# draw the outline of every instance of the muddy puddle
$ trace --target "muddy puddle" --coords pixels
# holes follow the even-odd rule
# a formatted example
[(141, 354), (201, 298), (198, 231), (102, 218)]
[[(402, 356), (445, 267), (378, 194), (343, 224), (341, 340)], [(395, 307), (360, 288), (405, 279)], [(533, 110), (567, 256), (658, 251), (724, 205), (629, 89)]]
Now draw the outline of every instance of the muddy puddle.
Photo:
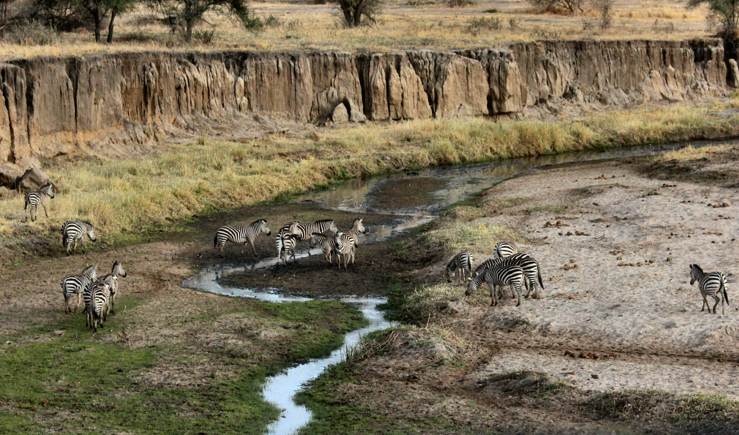
[[(581, 152), (488, 164), (430, 169), (362, 180), (351, 180), (333, 188), (307, 193), (296, 198), (293, 203), (312, 206), (328, 211), (348, 212), (358, 217), (363, 215), (387, 217), (375, 225), (369, 225), (361, 244), (375, 244), (431, 221), (450, 205), (467, 199), (511, 177), (547, 166), (637, 156), (677, 149), (686, 144), (672, 146), (652, 147), (604, 152)], [(356, 304), (370, 321), (370, 326), (346, 335), (344, 346), (327, 357), (296, 366), (279, 375), (267, 380), (264, 389), (265, 398), (282, 410), (281, 417), (269, 427), (269, 434), (290, 434), (296, 432), (310, 421), (310, 411), (294, 403), (293, 398), (306, 382), (317, 377), (330, 365), (340, 362), (347, 348), (356, 345), (364, 334), (392, 326), (376, 307), (385, 301), (382, 297), (345, 297), (358, 294), (353, 286), (347, 283), (345, 288), (339, 285), (332, 289), (332, 296), (349, 303)], [(253, 286), (222, 284), (234, 282), (233, 277), (263, 274), (267, 283), (273, 277), (266, 272), (281, 268), (276, 255), (254, 260), (239, 260), (239, 265), (218, 263), (210, 265), (183, 283), (184, 287), (231, 297), (249, 297), (276, 303), (309, 301), (309, 297), (285, 294), (277, 281), (268, 285)], [(299, 262), (313, 256), (322, 257), (319, 250), (308, 251), (304, 250), (297, 254)], [(296, 276), (308, 267), (315, 269), (317, 262), (307, 265), (303, 262), (289, 269)], [(338, 272), (334, 265), (330, 270), (324, 261), (323, 268), (336, 276), (345, 276), (347, 272)], [(382, 268), (372, 269), (368, 273), (382, 273)], [(374, 294), (382, 295), (385, 289), (377, 288)], [(699, 143), (692, 146), (714, 145), (716, 143)], [(272, 222), (273, 229), (282, 223)]]

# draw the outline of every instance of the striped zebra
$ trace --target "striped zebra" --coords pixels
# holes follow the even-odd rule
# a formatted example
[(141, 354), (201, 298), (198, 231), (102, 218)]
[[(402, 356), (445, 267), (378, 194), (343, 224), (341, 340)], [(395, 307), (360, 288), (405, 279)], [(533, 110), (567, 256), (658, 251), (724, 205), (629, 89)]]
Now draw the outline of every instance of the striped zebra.
[(62, 236), (62, 243), (65, 248), (67, 256), (76, 250), (77, 242), (81, 240), (83, 251), (86, 254), (86, 249), (84, 237), (86, 234), (92, 242), (96, 241), (93, 225), (91, 223), (84, 221), (67, 221), (61, 226)]
[(108, 283), (110, 286), (110, 313), (115, 314), (114, 308), (116, 295), (118, 294), (118, 278), (120, 277), (124, 278), (127, 277), (127, 271), (123, 268), (122, 263), (118, 261), (114, 261), (112, 267), (111, 273), (103, 276), (98, 280)]
[(214, 238), (214, 249), (218, 248), (220, 252), (220, 257), (224, 256), (223, 251), (224, 245), (228, 242), (242, 244), (242, 255), (245, 255), (245, 247), (248, 242), (251, 247), (256, 258), (257, 254), (254, 244), (254, 241), (259, 234), (263, 233), (270, 237), (271, 232), (265, 219), (260, 219), (251, 223), (245, 227), (238, 227), (224, 226), (218, 229)]
[[(358, 245), (359, 247), (359, 234), (365, 232), (366, 230), (363, 224), (363, 218), (359, 218), (354, 220), (352, 228), (345, 233), (341, 233), (340, 237), (342, 246), (347, 246), (340, 252), (339, 262), (344, 255), (345, 270), (346, 268), (346, 264), (351, 260), (351, 264), (355, 264), (355, 250)], [(339, 253), (338, 249), (336, 253)]]
[(85, 268), (80, 275), (68, 275), (62, 278), (60, 283), (64, 298), (65, 313), (71, 313), (72, 311), (69, 303), (73, 294), (77, 294), (77, 304), (74, 310), (76, 312), (80, 305), (82, 294), (87, 285), (95, 281), (97, 277), (96, 266), (92, 265)]
[(106, 282), (98, 280), (91, 286), (89, 298), (86, 302), (86, 315), (87, 327), (93, 328), (96, 333), (98, 326), (102, 327), (107, 318), (111, 289), (110, 285)]
[(283, 237), (290, 232), (291, 226), (298, 222), (291, 222), (293, 223), (286, 224), (279, 230), (275, 238), (275, 242), (277, 253), (278, 259), (281, 258), (282, 250), (282, 245)]
[(471, 276), (474, 259), (471, 252), (467, 251), (463, 251), (456, 255), (452, 259), (446, 267), (447, 281), (451, 283), (454, 276), (458, 274), (460, 283), (465, 281), (468, 276)]
[(299, 241), (308, 241), (313, 233), (325, 234), (328, 230), (332, 235), (337, 233), (338, 229), (334, 220), (327, 220), (321, 220), (311, 223), (306, 224), (295, 221), (291, 224), (288, 231), (290, 234), (298, 236)]
[(468, 296), (474, 293), (483, 282), (488, 284), (491, 292), (491, 306), (496, 306), (498, 302), (496, 295), (496, 287), (512, 285), (518, 297), (516, 306), (520, 306), (521, 300), (521, 288), (523, 284), (525, 276), (522, 266), (507, 264), (500, 264), (484, 270), (481, 274), (474, 275), (468, 279), (468, 286), (465, 294)]
[(540, 269), (537, 261), (529, 255), (524, 253), (517, 253), (507, 257), (488, 259), (477, 267), (472, 276), (479, 274), (486, 269), (492, 267), (499, 265), (517, 265), (522, 267), (527, 278), (525, 282), (527, 289), (526, 297), (528, 298), (533, 288), (534, 291), (534, 297), (538, 299), (538, 287), (544, 288), (543, 282), (541, 278)]
[(503, 258), (508, 257), (518, 252), (516, 246), (513, 242), (507, 241), (500, 241), (495, 246), (495, 258)]
[(54, 185), (50, 183), (45, 185), (36, 191), (30, 191), (26, 192), (24, 210), (29, 210), (29, 214), (32, 222), (36, 220), (37, 208), (39, 204), (43, 207), (46, 216), (48, 219), (48, 213), (44, 202), (46, 197), (54, 198)]
[[(309, 249), (312, 249), (318, 245), (321, 249), (327, 262), (332, 263), (332, 257), (334, 252), (337, 252), (336, 243), (334, 237), (329, 237), (322, 234), (316, 233), (311, 234)], [(338, 252), (337, 257), (338, 259)]]
[(728, 295), (726, 289), (727, 278), (722, 272), (714, 272), (704, 273), (702, 269), (696, 264), (690, 264), (690, 284), (693, 285), (697, 280), (699, 289), (703, 298), (703, 303), (701, 311), (704, 311), (707, 306), (709, 308), (708, 312), (711, 313), (711, 309), (706, 296), (711, 296), (715, 301), (713, 308), (713, 314), (716, 314), (716, 308), (720, 299), (722, 306), (722, 314), (725, 314), (724, 305), (724, 301), (729, 305)]
[(347, 269), (347, 265), (348, 259), (352, 256), (354, 245), (354, 240), (349, 236), (339, 231), (333, 238), (334, 239), (335, 251), (337, 255), (339, 269), (341, 269), (341, 264), (343, 259), (345, 271)]
[(294, 262), (297, 262), (295, 251), (299, 241), (298, 236), (291, 234), (285, 234), (281, 239), (281, 247), (280, 258), (286, 266), (289, 255), (293, 257)]

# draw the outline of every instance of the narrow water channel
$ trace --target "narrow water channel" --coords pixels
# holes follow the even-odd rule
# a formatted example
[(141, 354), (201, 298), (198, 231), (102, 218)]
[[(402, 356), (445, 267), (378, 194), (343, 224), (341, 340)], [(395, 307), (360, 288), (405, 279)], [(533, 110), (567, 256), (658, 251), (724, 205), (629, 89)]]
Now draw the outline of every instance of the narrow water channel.
[[(353, 180), (331, 189), (309, 192), (296, 199), (299, 203), (312, 203), (328, 210), (350, 211), (359, 215), (371, 212), (391, 215), (396, 218), (384, 225), (372, 228), (363, 240), (363, 244), (378, 242), (433, 220), (446, 207), (487, 189), (504, 180), (544, 166), (638, 156), (674, 150), (688, 144), (666, 146), (636, 148), (603, 152), (580, 152), (488, 164), (427, 169), (419, 172), (398, 174), (365, 180)], [(357, 344), (363, 335), (392, 326), (391, 322), (386, 321), (377, 306), (386, 301), (382, 298), (342, 298), (344, 302), (356, 304), (370, 322), (369, 326), (347, 334), (342, 348), (332, 352), (330, 356), (301, 364), (267, 380), (264, 389), (264, 398), (282, 410), (280, 418), (269, 426), (268, 434), (285, 435), (296, 433), (311, 420), (310, 410), (293, 402), (294, 396), (306, 383), (320, 375), (328, 366), (340, 362), (348, 349)], [(212, 265), (182, 283), (184, 287), (231, 297), (248, 297), (276, 303), (300, 302), (312, 299), (303, 297), (284, 295), (279, 288), (257, 290), (221, 286), (218, 280), (232, 274), (242, 274), (279, 265), (277, 258), (265, 258), (245, 266)], [(298, 258), (319, 254), (320, 250), (298, 252)], [(410, 186), (405, 190), (393, 187), (393, 183)], [(690, 144), (694, 146), (712, 145), (716, 143), (701, 142)], [(424, 191), (424, 184), (413, 184), (425, 180), (425, 186), (436, 186)], [(344, 294), (351, 294), (351, 289), (346, 289)]]

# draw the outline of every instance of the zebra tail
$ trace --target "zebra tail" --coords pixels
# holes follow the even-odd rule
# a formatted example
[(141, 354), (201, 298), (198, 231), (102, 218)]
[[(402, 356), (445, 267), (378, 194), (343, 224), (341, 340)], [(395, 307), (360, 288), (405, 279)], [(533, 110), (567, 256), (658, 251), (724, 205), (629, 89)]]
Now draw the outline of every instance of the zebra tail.
[(543, 290), (544, 288), (543, 282), (541, 276), (541, 275), (539, 267), (537, 270), (538, 276), (538, 280), (540, 285)]
[(218, 237), (217, 233), (214, 237), (214, 250), (217, 247)]
[(723, 278), (722, 277), (721, 286), (721, 287), (725, 301), (726, 301), (727, 305), (729, 305), (729, 301), (728, 296), (726, 289), (725, 283)]

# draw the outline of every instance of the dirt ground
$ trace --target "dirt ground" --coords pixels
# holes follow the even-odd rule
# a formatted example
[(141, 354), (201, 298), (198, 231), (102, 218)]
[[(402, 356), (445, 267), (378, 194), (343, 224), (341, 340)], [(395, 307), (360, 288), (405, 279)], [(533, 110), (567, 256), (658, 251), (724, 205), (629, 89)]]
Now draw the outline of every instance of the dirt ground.
[[(365, 418), (377, 411), (388, 421), (415, 421), (409, 427), (427, 427), (421, 433), (664, 433), (736, 433), (739, 392), (739, 313), (734, 305), (726, 306), (725, 314), (701, 312), (702, 299), (696, 286), (689, 285), (689, 264), (698, 263), (708, 271), (722, 271), (729, 276), (728, 299), (734, 301), (738, 258), (734, 207), (739, 203), (739, 196), (722, 174), (738, 170), (735, 147), (723, 147), (722, 151), (687, 159), (639, 159), (559, 166), (531, 172), (486, 190), (478, 205), (487, 214), (473, 222), (509, 226), (527, 240), (517, 246), (540, 261), (545, 288), (542, 300), (524, 300), (519, 308), (507, 296), (499, 307), (489, 307), (490, 295), (483, 287), (472, 298), (464, 298), (464, 286), (450, 290), (441, 283), (442, 262), (413, 273), (414, 281), (431, 292), (442, 289), (451, 296), (438, 298), (428, 315), (418, 320), (419, 328), (402, 329), (380, 339), (367, 356), (339, 369), (351, 381), (317, 386), (309, 395), (327, 394), (339, 403), (351, 403), (355, 413)], [(451, 427), (434, 426), (433, 418), (449, 423)], [(678, 173), (669, 169), (679, 165), (684, 169)], [(486, 256), (476, 255), (478, 265)]]

